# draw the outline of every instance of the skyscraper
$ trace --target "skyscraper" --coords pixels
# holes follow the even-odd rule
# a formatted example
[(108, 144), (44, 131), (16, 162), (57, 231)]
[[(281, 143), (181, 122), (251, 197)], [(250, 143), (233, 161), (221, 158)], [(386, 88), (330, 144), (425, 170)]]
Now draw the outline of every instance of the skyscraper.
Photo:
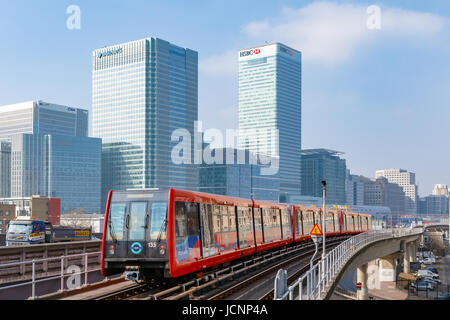
[(3, 106), (0, 107), (0, 141), (11, 141), (13, 135), (18, 134), (32, 134), (37, 135), (54, 134), (83, 137), (88, 137), (88, 111), (86, 110), (40, 101), (30, 101), (27, 102)]
[(301, 195), (301, 124), (302, 56), (300, 52), (279, 43), (267, 45), (245, 49), (239, 52), (239, 132), (238, 147), (255, 153), (279, 158), (280, 194), (280, 201), (289, 201), (289, 197)]
[(384, 170), (376, 170), (376, 178), (384, 177), (391, 183), (397, 184), (402, 187), (404, 192), (406, 196), (406, 200), (405, 209), (406, 213), (414, 214), (418, 213), (417, 212), (418, 187), (415, 183), (415, 173), (409, 172), (404, 169), (388, 169)]
[(172, 132), (177, 129), (187, 129), (194, 137), (194, 123), (198, 118), (198, 52), (177, 46), (155, 37), (139, 40), (98, 49), (93, 52), (93, 99), (92, 103), (93, 119), (93, 136), (102, 138), (102, 204), (104, 208), (107, 192), (111, 189), (118, 190), (173, 187), (191, 189), (196, 187), (198, 179), (196, 171), (189, 165), (179, 165), (172, 162), (171, 157), (172, 148), (179, 142), (171, 142)]
[(100, 199), (101, 139), (88, 138), (88, 111), (81, 109), (39, 101), (33, 101), (0, 107), (0, 140), (6, 141), (10, 151), (10, 193), (3, 197), (21, 198), (30, 197), (36, 195), (60, 198), (62, 212), (66, 212), (76, 209), (82, 209), (88, 212), (100, 212)]

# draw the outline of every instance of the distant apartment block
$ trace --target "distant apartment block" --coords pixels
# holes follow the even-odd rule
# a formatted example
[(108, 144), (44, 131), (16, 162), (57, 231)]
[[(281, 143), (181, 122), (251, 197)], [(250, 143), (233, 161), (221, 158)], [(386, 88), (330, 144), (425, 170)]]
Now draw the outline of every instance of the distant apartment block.
[(418, 186), (416, 184), (415, 177), (415, 173), (409, 172), (403, 169), (389, 169), (385, 170), (376, 170), (376, 178), (384, 177), (391, 183), (397, 184), (402, 187), (404, 192), (406, 196), (405, 211), (409, 214), (413, 214), (417, 213)]
[(434, 187), (432, 194), (435, 195), (443, 195), (448, 197), (449, 195), (449, 189), (447, 185), (443, 184), (436, 184)]
[(302, 187), (302, 194), (307, 196), (322, 197), (323, 193), (322, 185), (321, 181), (327, 181), (327, 193), (326, 200), (327, 204), (338, 205), (342, 205), (346, 203), (346, 176), (347, 172), (346, 165), (346, 160), (338, 157), (344, 153), (326, 149), (311, 149), (309, 150), (302, 150), (302, 155), (301, 159), (302, 167), (302, 177), (301, 181)]
[(398, 217), (403, 214), (405, 214), (405, 194), (402, 188), (396, 184), (390, 183), (386, 178), (382, 177), (375, 180), (363, 177), (360, 177), (364, 183), (364, 205), (369, 206), (382, 206), (390, 208), (392, 215)]

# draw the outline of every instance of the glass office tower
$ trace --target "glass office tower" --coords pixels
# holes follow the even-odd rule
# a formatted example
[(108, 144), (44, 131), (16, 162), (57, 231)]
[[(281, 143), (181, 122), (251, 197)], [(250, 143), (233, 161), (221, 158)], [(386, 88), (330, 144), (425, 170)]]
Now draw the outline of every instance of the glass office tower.
[(88, 111), (86, 110), (40, 101), (32, 101), (17, 104), (0, 106), (0, 141), (11, 142), (11, 137), (16, 134), (33, 134), (37, 135), (50, 134), (55, 134), (84, 137), (88, 137)]
[(61, 198), (61, 212), (65, 213), (77, 209), (82, 209), (86, 212), (93, 213), (100, 213), (100, 203), (101, 139), (88, 138), (88, 110), (75, 108), (41, 101), (32, 101), (0, 107), (0, 141), (6, 141), (9, 148), (10, 168), (10, 172), (1, 172), (0, 177), (9, 176), (8, 191), (4, 197), (23, 198), (36, 195)]
[(290, 197), (299, 196), (301, 192), (301, 101), (302, 79), (301, 81), (302, 63), (301, 52), (278, 43), (241, 50), (239, 54), (239, 148), (246, 149), (259, 154), (263, 154), (273, 157), (279, 157), (280, 195), (280, 201), (288, 202)]
[(0, 142), (0, 198), (5, 198), (10, 197), (11, 193), (10, 189), (11, 169), (11, 144), (6, 142)]
[(102, 138), (102, 204), (105, 205), (107, 193), (110, 189), (119, 190), (170, 187), (192, 189), (197, 185), (197, 173), (191, 165), (175, 165), (171, 159), (171, 150), (178, 142), (171, 142), (172, 131), (182, 128), (191, 132), (192, 139), (191, 144), (193, 152), (194, 123), (198, 118), (198, 56), (197, 52), (177, 46), (158, 38), (147, 38), (100, 49), (93, 51), (93, 136)]

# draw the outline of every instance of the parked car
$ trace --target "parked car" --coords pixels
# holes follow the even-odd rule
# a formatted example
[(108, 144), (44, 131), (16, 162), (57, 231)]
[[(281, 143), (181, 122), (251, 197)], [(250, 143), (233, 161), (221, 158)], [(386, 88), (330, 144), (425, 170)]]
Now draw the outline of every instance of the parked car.
[(428, 267), (424, 270), (429, 270), (434, 273), (437, 274), (439, 274), (439, 272), (437, 268), (433, 267)]
[(433, 290), (436, 288), (432, 284), (424, 281), (417, 281), (413, 286), (417, 288), (417, 290)]
[(432, 286), (434, 290), (438, 285), (438, 284), (435, 280), (428, 278), (423, 278), (418, 281), (423, 282), (430, 283)]
[(423, 277), (420, 279), (425, 279), (435, 282), (437, 284), (441, 284), (441, 280), (437, 279), (433, 279), (432, 277), (426, 276), (427, 277)]
[(433, 264), (433, 260), (430, 258), (426, 258), (420, 261), (420, 262), (424, 264), (425, 265), (431, 265)]
[(450, 300), (450, 293), (445, 293), (443, 294), (438, 296), (436, 299), (441, 300)]
[(418, 270), (417, 275), (419, 277), (430, 277), (434, 279), (439, 279), (439, 275), (429, 270)]

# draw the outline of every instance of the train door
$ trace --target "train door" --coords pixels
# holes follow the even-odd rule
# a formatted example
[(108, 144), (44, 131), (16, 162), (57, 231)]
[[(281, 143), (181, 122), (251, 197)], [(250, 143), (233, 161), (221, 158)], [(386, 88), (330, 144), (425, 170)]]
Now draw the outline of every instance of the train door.
[(204, 258), (216, 255), (219, 252), (215, 244), (214, 235), (214, 223), (212, 209), (212, 204), (200, 204), (200, 213), (201, 217), (200, 221), (202, 232), (201, 231), (202, 241), (202, 255)]
[(295, 238), (300, 237), (304, 235), (303, 223), (302, 222), (303, 220), (302, 216), (303, 214), (301, 210), (297, 208), (294, 208), (294, 213), (295, 231)]
[(264, 243), (263, 232), (262, 213), (262, 209), (260, 208), (253, 208), (254, 231), (255, 241), (256, 244), (259, 244)]
[(149, 210), (147, 209), (148, 203), (144, 202), (137, 201), (135, 202), (129, 202), (127, 208), (128, 206), (128, 212), (125, 219), (125, 239), (127, 246), (127, 256), (132, 258), (145, 257), (147, 256), (148, 245), (146, 240), (147, 238), (147, 229), (149, 221)]

